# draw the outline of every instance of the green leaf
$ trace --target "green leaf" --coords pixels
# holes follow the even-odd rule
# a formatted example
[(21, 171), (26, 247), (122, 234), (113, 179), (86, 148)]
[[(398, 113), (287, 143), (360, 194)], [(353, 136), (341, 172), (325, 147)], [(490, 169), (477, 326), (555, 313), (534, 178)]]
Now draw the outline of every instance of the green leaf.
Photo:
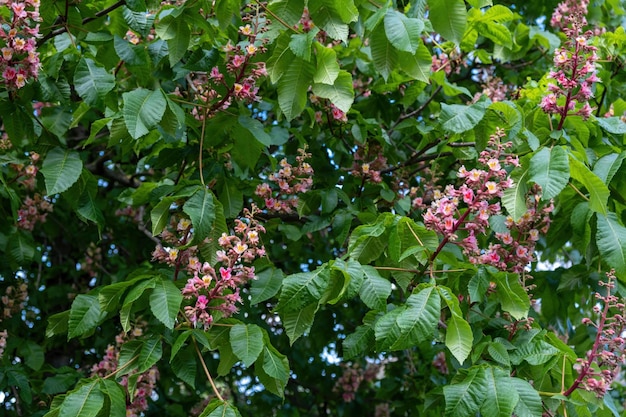
[(205, 409), (200, 415), (199, 417), (242, 417), (237, 409), (237, 408), (232, 405), (228, 402), (223, 400), (213, 399)]
[(445, 415), (455, 417), (467, 417), (474, 416), (482, 405), (487, 393), (487, 386), (483, 368), (474, 367), (469, 369), (464, 379), (459, 382), (444, 386), (443, 390), (446, 404), (445, 409)]
[(68, 326), (70, 310), (52, 315), (48, 317), (48, 323), (45, 334), (46, 338), (52, 338), (53, 336), (66, 333), (68, 330)]
[(370, 39), (370, 45), (373, 64), (377, 72), (381, 74), (385, 81), (386, 81), (397, 65), (398, 57), (398, 52), (389, 41), (386, 36), (383, 27), (379, 25), (372, 33)]
[(325, 292), (329, 282), (329, 271), (328, 266), (324, 265), (311, 272), (299, 273), (290, 275), (284, 278), (278, 304), (275, 308), (279, 311), (299, 311), (305, 306), (313, 302), (318, 302), (322, 297)]
[(492, 367), (487, 367), (484, 371), (485, 387), (489, 395), (486, 396), (480, 410), (484, 416), (505, 417), (510, 417), (519, 400), (519, 396), (515, 388), (511, 382), (512, 377), (504, 370)]
[(459, 362), (461, 365), (467, 358), (471, 351), (473, 340), (473, 335), (472, 330), (468, 322), (460, 316), (453, 313), (447, 323), (445, 345)]
[(525, 165), (522, 160), (522, 164), (514, 169), (511, 174), (511, 178), (513, 179), (513, 186), (503, 191), (502, 203), (503, 205), (514, 220), (514, 221), (518, 221), (528, 210), (526, 198), (529, 189), (528, 185), (528, 181), (530, 177), (530, 170)]
[(44, 351), (42, 347), (36, 343), (30, 340), (26, 340), (18, 346), (18, 353), (22, 358), (26, 366), (35, 371), (39, 371), (44, 363)]
[(308, 32), (302, 33), (292, 34), (290, 44), (289, 42), (289, 47), (294, 54), (298, 57), (308, 62), (310, 62), (312, 45), (316, 35), (319, 31), (319, 29), (315, 28)]
[[(255, 365), (255, 369), (260, 380), (269, 391), (282, 398), (284, 397), (284, 392), (289, 376), (289, 363), (287, 357), (281, 354), (271, 345), (267, 345), (263, 347), (262, 358), (262, 368)], [(258, 372), (259, 368), (263, 370), (263, 378)]]
[(304, 7), (304, 3), (300, 0), (279, 0), (270, 2), (268, 8), (272, 11), (290, 26), (295, 26), (299, 21), (302, 16)]
[(421, 34), (424, 29), (424, 24), (421, 19), (407, 17), (402, 13), (391, 8), (387, 10), (384, 19), (384, 27), (386, 35), (391, 44), (398, 50), (413, 53), (417, 50), (422, 43), (421, 38)]
[(100, 304), (97, 296), (86, 294), (79, 294), (74, 300), (71, 307), (68, 324), (68, 340), (75, 337), (84, 335), (94, 330), (102, 321), (106, 316), (106, 312), (102, 312), (100, 308)]
[(512, 48), (513, 44), (513, 36), (507, 27), (502, 24), (494, 22), (477, 22), (476, 28), (481, 35), (491, 40), (498, 45), (502, 45), (508, 48)]
[(183, 58), (189, 46), (191, 39), (191, 31), (186, 20), (181, 17), (177, 20), (176, 37), (167, 40), (168, 50), (168, 55), (170, 66), (173, 67)]
[(258, 120), (248, 116), (240, 115), (238, 119), (239, 124), (249, 130), (252, 135), (262, 144), (266, 146), (270, 146), (274, 144), (271, 136), (265, 131), (262, 123)]
[(11, 234), (7, 243), (6, 249), (12, 261), (17, 265), (24, 265), (24, 263), (31, 261), (34, 257), (36, 252), (32, 235), (22, 230), (17, 230)]
[(589, 205), (590, 209), (600, 214), (605, 215), (607, 214), (607, 205), (610, 192), (606, 184), (584, 164), (570, 155), (570, 161), (571, 177), (585, 186), (589, 194)]
[(505, 366), (510, 366), (510, 358), (508, 352), (506, 348), (502, 343), (494, 341), (488, 344), (487, 350), (491, 357), (497, 362)]
[(214, 198), (212, 192), (201, 186), (187, 201), (183, 206), (183, 211), (190, 217), (193, 227), (193, 242), (200, 242), (209, 236), (213, 224), (215, 220), (215, 207)]
[(323, 45), (318, 42), (314, 44), (316, 52), (316, 70), (313, 76), (314, 83), (319, 84), (324, 84), (333, 85), (339, 74), (340, 70), (336, 54), (334, 50)]
[(611, 181), (622, 165), (623, 162), (626, 157), (626, 152), (618, 153), (614, 153), (608, 154), (602, 157), (596, 161), (594, 165), (593, 172), (604, 184), (608, 185)]
[(375, 341), (375, 333), (373, 328), (368, 325), (362, 325), (357, 327), (353, 333), (348, 335), (344, 340), (342, 345), (343, 349), (343, 358), (347, 360), (367, 354), (373, 348)]
[(509, 312), (514, 319), (519, 320), (527, 317), (530, 307), (530, 300), (528, 295), (520, 283), (517, 274), (502, 273), (498, 273), (495, 277), (497, 285), (497, 294), (503, 310)]
[(140, 88), (122, 94), (124, 104), (123, 113), (124, 121), (129, 133), (133, 139), (137, 139), (149, 133), (151, 129), (155, 128), (162, 118), (167, 106), (167, 100), (160, 90), (153, 91)]
[(167, 225), (169, 221), (170, 217), (170, 209), (173, 203), (176, 201), (176, 197), (165, 197), (151, 210), (151, 214), (152, 232), (153, 236), (158, 236), (164, 229)]
[(197, 361), (196, 352), (193, 346), (188, 345), (179, 352), (171, 361), (171, 367), (177, 377), (193, 388), (195, 388), (195, 383), (197, 371)]
[(96, 417), (104, 405), (104, 396), (98, 387), (99, 382), (96, 378), (86, 383), (82, 384), (76, 389), (67, 394), (60, 408), (59, 413), (60, 416), (84, 417)]
[(295, 57), (289, 46), (290, 40), (291, 38), (285, 34), (278, 38), (272, 55), (267, 62), (267, 68), (268, 74), (272, 83), (277, 83), (287, 70), (291, 64)]
[(541, 398), (536, 390), (525, 380), (513, 377), (509, 379), (513, 388), (517, 393), (519, 397), (519, 400), (514, 410), (515, 415), (518, 417), (535, 417), (543, 414), (543, 406)]
[(621, 117), (610, 117), (608, 118), (597, 118), (596, 120), (599, 126), (607, 132), (613, 134), (617, 135), (621, 135), (626, 134), (626, 124)]
[(426, 285), (420, 291), (409, 296), (406, 303), (406, 309), (399, 314), (396, 320), (400, 333), (398, 340), (393, 343), (391, 347), (392, 350), (400, 350), (410, 348), (423, 341), (430, 340), (433, 336), (439, 321), (440, 311), (440, 297), (434, 286)]
[(282, 320), (291, 345), (300, 337), (305, 333), (309, 331), (312, 325), (318, 308), (318, 302), (314, 302), (306, 306), (305, 306), (298, 310), (294, 311), (289, 311), (281, 314), (280, 316)]
[(542, 200), (548, 200), (554, 198), (563, 190), (569, 181), (570, 173), (570, 166), (568, 159), (567, 153), (561, 146), (556, 146), (552, 148), (544, 147), (534, 154), (530, 161), (529, 170), (531, 180), (542, 187)]
[(146, 371), (161, 359), (163, 351), (163, 345), (162, 347), (161, 337), (157, 335), (153, 335), (148, 339), (143, 341), (142, 347), (139, 355), (138, 364), (138, 373), (142, 373)]
[(385, 311), (387, 304), (387, 299), (390, 295), (392, 290), (391, 282), (387, 279), (383, 278), (374, 267), (365, 264), (362, 268), (365, 275), (365, 278), (359, 290), (359, 296), (368, 307), (375, 310)]
[(353, 80), (351, 74), (346, 71), (341, 70), (332, 85), (326, 84), (314, 84), (313, 89), (314, 94), (320, 97), (329, 99), (335, 106), (344, 112), (348, 112), (354, 100)]
[(259, 326), (252, 324), (238, 324), (230, 328), (230, 343), (233, 353), (243, 362), (244, 366), (248, 368), (257, 360), (263, 349), (263, 332)]
[(429, 83), (432, 64), (432, 58), (428, 49), (421, 41), (419, 46), (415, 51), (410, 53), (404, 52), (398, 52), (398, 62), (401, 70), (410, 76), (417, 80)]
[(450, 105), (441, 102), (440, 122), (445, 130), (455, 133), (463, 133), (472, 129), (481, 121), (485, 114), (486, 110), (485, 102), (478, 102), (470, 106), (454, 104)]
[(279, 82), (278, 87), (278, 101), (280, 108), (288, 121), (299, 115), (305, 107), (307, 99), (307, 94), (313, 75), (314, 69), (311, 63), (308, 63), (302, 59), (294, 56), (294, 58), (286, 69)]
[(102, 393), (108, 397), (108, 406), (109, 412), (108, 417), (126, 417), (126, 395), (123, 387), (115, 381), (110, 379), (101, 379), (99, 382), (99, 386)]
[(76, 67), (74, 78), (74, 87), (77, 93), (84, 101), (93, 106), (98, 106), (108, 92), (112, 90), (115, 86), (115, 77), (103, 68), (96, 65), (94, 61), (88, 58), (82, 58)]
[(615, 213), (610, 212), (605, 215), (597, 214), (597, 229), (596, 242), (600, 253), (603, 259), (610, 267), (615, 269), (618, 275), (622, 275), (626, 274), (626, 228), (619, 221)]
[(149, 302), (151, 310), (155, 317), (165, 325), (168, 329), (173, 329), (179, 309), (183, 299), (180, 289), (172, 282), (166, 279), (158, 278), (155, 283), (155, 287), (149, 298)]
[(439, 33), (445, 39), (452, 41), (458, 45), (461, 41), (467, 24), (467, 12), (465, 4), (463, 0), (428, 0), (429, 10), (429, 18), (435, 31)]
[(83, 166), (82, 160), (77, 152), (69, 150), (64, 150), (59, 147), (56, 147), (49, 151), (43, 163), (41, 172), (44, 176), (47, 194), (51, 196), (55, 194), (64, 192), (72, 186), (79, 178), (81, 174)]
[(274, 267), (265, 269), (257, 274), (256, 279), (253, 280), (250, 287), (250, 296), (251, 294), (250, 304), (256, 304), (265, 301), (275, 296), (280, 289), (284, 279), (283, 271)]

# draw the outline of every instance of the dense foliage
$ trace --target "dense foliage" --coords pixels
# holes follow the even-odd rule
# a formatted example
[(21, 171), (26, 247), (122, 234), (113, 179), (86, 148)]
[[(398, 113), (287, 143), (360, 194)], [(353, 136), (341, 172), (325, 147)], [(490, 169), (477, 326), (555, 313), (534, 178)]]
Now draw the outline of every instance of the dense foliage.
[(625, 360), (626, 232), (626, 105), (626, 4), (619, 0), (510, 1), (482, 0), (171, 0), (0, 0), (0, 303), (0, 403), (3, 414), (25, 416), (355, 416), (619, 416), (625, 411), (626, 391), (621, 370)]

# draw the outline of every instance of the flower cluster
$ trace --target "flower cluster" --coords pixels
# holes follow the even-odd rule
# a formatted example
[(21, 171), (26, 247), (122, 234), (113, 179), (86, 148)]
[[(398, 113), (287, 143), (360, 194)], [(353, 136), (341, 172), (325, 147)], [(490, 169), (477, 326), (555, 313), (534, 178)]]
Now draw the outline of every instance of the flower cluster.
[(191, 246), (182, 250), (178, 247), (185, 246), (192, 238), (192, 222), (187, 218), (179, 218), (176, 216), (171, 216), (169, 228), (164, 229), (160, 236), (162, 242), (169, 246), (163, 246), (160, 242), (156, 247), (152, 254), (152, 260), (163, 263), (176, 268), (177, 274), (181, 266), (188, 265), (190, 259), (195, 257), (198, 250), (197, 246)]
[(228, 109), (235, 99), (247, 103), (259, 101), (257, 81), (263, 77), (267, 76), (265, 62), (251, 62), (255, 56), (266, 52), (265, 43), (269, 40), (258, 36), (268, 28), (261, 24), (262, 19), (254, 19), (250, 16), (244, 16), (242, 19), (245, 25), (239, 27), (239, 33), (245, 40), (234, 46), (229, 42), (224, 48), (226, 55), (225, 71), (216, 66), (211, 69), (209, 73), (195, 73), (191, 87), (194, 92), (194, 99), (202, 104), (191, 111), (196, 119), (201, 120), (210, 115), (215, 111)]
[(27, 165), (21, 164), (12, 164), (12, 168), (17, 172), (18, 180), (19, 183), (29, 190), (34, 190), (36, 183), (36, 177), (38, 170), (37, 164), (40, 158), (39, 154), (35, 152), (29, 152), (30, 160)]
[[(592, 310), (600, 316), (596, 322), (587, 317), (582, 321), (584, 325), (596, 327), (597, 332), (595, 342), (591, 350), (587, 352), (586, 358), (579, 358), (575, 368), (578, 373), (578, 377), (574, 383), (563, 395), (568, 395), (579, 386), (585, 390), (593, 392), (599, 397), (603, 397), (626, 362), (626, 340), (623, 335), (626, 324), (626, 304), (610, 293), (615, 287), (616, 278), (614, 271), (610, 271), (607, 275), (607, 282), (600, 281), (599, 285), (606, 288), (606, 296), (596, 292), (595, 298), (599, 301)], [(611, 316), (609, 315), (611, 311), (618, 311)]]
[(87, 248), (85, 252), (85, 257), (83, 261), (80, 265), (80, 269), (86, 273), (92, 278), (97, 276), (97, 270), (101, 268), (102, 262), (102, 248), (98, 246), (92, 241)]
[(291, 165), (285, 157), (280, 162), (280, 171), (268, 175), (268, 181), (258, 185), (254, 193), (264, 200), (265, 206), (268, 211), (280, 213), (291, 213), (293, 209), (297, 207), (298, 201), (298, 195), (306, 192), (311, 189), (313, 182), (312, 177), (314, 172), (312, 166), (306, 161), (312, 156), (304, 149), (298, 149), (299, 154), (296, 158), (296, 165)]
[(6, 287), (5, 294), (0, 299), (2, 307), (2, 314), (0, 317), (0, 322), (5, 319), (10, 318), (15, 314), (23, 311), (28, 295), (28, 285), (24, 282), (20, 282)]
[(4, 351), (6, 347), (8, 335), (8, 331), (6, 329), (0, 332), (0, 359), (3, 357)]
[(53, 212), (53, 204), (37, 193), (32, 198), (27, 196), (24, 201), (18, 212), (18, 227), (24, 230), (32, 231), (37, 223), (45, 223), (48, 213)]
[(362, 178), (369, 181), (376, 183), (382, 182), (381, 171), (387, 167), (387, 161), (379, 145), (374, 145), (376, 146), (362, 147), (358, 148), (353, 157), (353, 165), (350, 172), (353, 176)]
[[(462, 229), (468, 235), (458, 243), (467, 254), (479, 253), (477, 235), (485, 232), (489, 225), (488, 219), (493, 215), (500, 214), (501, 210), (499, 202), (490, 202), (502, 196), (505, 189), (512, 187), (513, 183), (504, 167), (508, 165), (517, 166), (519, 162), (516, 156), (504, 155), (503, 150), (512, 145), (509, 143), (501, 144), (499, 140), (506, 135), (503, 130), (499, 129), (490, 137), (489, 144), (493, 149), (484, 150), (480, 155), (479, 161), (486, 169), (472, 169), (468, 171), (463, 165), (456, 175), (463, 180), (463, 184), (457, 189), (452, 185), (448, 185), (443, 192), (435, 190), (434, 199), (424, 214), (424, 223), (428, 228), (442, 234), (446, 241), (456, 242), (458, 238), (457, 232)], [(466, 207), (465, 211), (460, 210), (463, 203)]]
[(4, 20), (0, 15), (0, 71), (4, 83), (9, 90), (15, 90), (23, 87), (30, 78), (37, 79), (40, 65), (39, 54), (36, 50), (36, 39), (39, 33), (39, 23), (41, 19), (39, 13), (40, 0), (32, 0), (17, 1), (12, 0), (1, 0), (0, 4), (4, 4), (10, 11), (10, 20)]
[(504, 223), (509, 231), (495, 233), (496, 243), (491, 244), (486, 252), (482, 254), (475, 253), (470, 255), (471, 262), (491, 265), (501, 270), (518, 273), (522, 273), (525, 266), (534, 260), (535, 246), (541, 235), (545, 235), (548, 231), (551, 221), (550, 215), (555, 208), (552, 202), (544, 206), (540, 205), (541, 190), (538, 185), (534, 185), (528, 194), (527, 205), (527, 210), (517, 222), (509, 215)]
[(364, 370), (358, 363), (350, 365), (342, 363), (343, 372), (336, 382), (333, 391), (336, 392), (341, 393), (343, 401), (347, 403), (353, 401), (356, 397), (356, 393), (363, 382), (371, 382), (382, 378), (382, 374), (384, 371), (384, 364), (368, 362)]
[[(542, 99), (540, 106), (545, 113), (561, 115), (558, 129), (562, 128), (565, 118), (569, 115), (579, 115), (584, 119), (589, 118), (593, 110), (588, 102), (593, 95), (593, 84), (601, 81), (597, 76), (596, 62), (598, 58), (595, 46), (588, 44), (593, 32), (589, 30), (583, 31), (587, 23), (584, 13), (586, 8), (584, 1), (579, 5), (575, 7), (567, 2), (560, 4), (559, 8), (573, 12), (566, 16), (559, 14), (562, 29), (567, 38), (562, 47), (556, 49), (554, 59), (555, 71), (551, 71), (548, 77), (556, 81), (548, 84), (549, 94)], [(557, 21), (554, 15), (553, 20)]]
[[(489, 226), (489, 217), (502, 214), (500, 203), (496, 200), (502, 197), (504, 190), (513, 186), (513, 181), (509, 178), (505, 167), (519, 165), (518, 157), (503, 153), (512, 144), (499, 142), (506, 134), (500, 128), (489, 139), (489, 148), (480, 153), (478, 160), (485, 168), (468, 170), (462, 165), (456, 175), (463, 180), (463, 184), (457, 188), (449, 184), (442, 193), (435, 189), (434, 200), (424, 214), (424, 222), (427, 227), (441, 234), (446, 242), (456, 242), (473, 263), (491, 265), (503, 271), (522, 273), (527, 265), (534, 260), (534, 252), (535, 246), (541, 235), (546, 233), (550, 224), (550, 214), (554, 208), (551, 202), (545, 206), (540, 205), (540, 186), (534, 186), (529, 193), (527, 212), (516, 222), (510, 215), (505, 222), (508, 231), (495, 233), (496, 242), (492, 242), (486, 250), (479, 247), (478, 236), (485, 233)], [(464, 236), (459, 240), (459, 233)]]
[(266, 230), (253, 218), (258, 209), (253, 206), (252, 210), (244, 209), (244, 218), (235, 220), (234, 234), (223, 233), (218, 242), (221, 249), (216, 252), (216, 260), (220, 267), (214, 266), (207, 262), (201, 263), (197, 257), (189, 257), (187, 263), (187, 269), (192, 275), (188, 280), (182, 291), (183, 296), (192, 303), (184, 308), (185, 315), (194, 327), (202, 327), (207, 330), (215, 320), (228, 317), (237, 311), (236, 304), (241, 302), (240, 287), (250, 280), (255, 278), (255, 268), (249, 264), (258, 257), (264, 256), (265, 250), (260, 240), (260, 234)]
[(550, 24), (551, 26), (562, 30), (567, 28), (570, 25), (572, 17), (577, 15), (582, 16), (587, 16), (588, 10), (589, 0), (565, 0), (557, 5), (551, 17)]
[[(159, 378), (159, 372), (157, 366), (153, 366), (138, 376), (135, 383), (134, 396), (127, 398), (126, 413), (126, 417), (138, 417), (144, 415), (143, 412), (148, 409), (148, 400), (152, 394)], [(122, 333), (116, 336), (116, 343), (107, 347), (105, 354), (101, 361), (94, 365), (91, 370), (91, 376), (97, 375), (103, 378), (115, 373), (118, 371), (120, 349), (124, 343), (142, 336), (147, 323), (137, 323), (130, 334)], [(120, 384), (128, 390), (129, 375), (125, 375), (120, 378)], [(133, 371), (130, 375), (135, 374)]]

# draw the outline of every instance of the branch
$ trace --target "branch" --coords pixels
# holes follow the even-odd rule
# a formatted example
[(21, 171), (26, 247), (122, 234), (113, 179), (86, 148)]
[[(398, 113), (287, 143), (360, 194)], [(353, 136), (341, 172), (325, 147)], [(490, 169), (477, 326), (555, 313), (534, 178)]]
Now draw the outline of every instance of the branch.
[[(109, 7), (98, 12), (96, 12), (94, 16), (84, 18), (81, 23), (85, 25), (101, 17), (105, 16), (112, 11), (122, 6), (126, 6), (126, 0), (120, 0), (115, 3)], [(61, 34), (69, 31), (68, 27), (67, 25), (52, 31), (43, 37), (37, 42), (38, 46), (39, 46), (48, 40), (57, 36)]]

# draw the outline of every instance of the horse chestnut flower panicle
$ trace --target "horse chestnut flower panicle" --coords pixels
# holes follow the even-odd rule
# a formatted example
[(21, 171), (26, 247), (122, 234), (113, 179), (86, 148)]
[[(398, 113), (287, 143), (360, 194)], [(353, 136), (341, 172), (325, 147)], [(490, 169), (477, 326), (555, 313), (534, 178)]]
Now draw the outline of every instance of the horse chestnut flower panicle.
[(24, 87), (29, 79), (37, 79), (40, 65), (39, 54), (36, 50), (36, 39), (39, 33), (39, 23), (41, 19), (39, 13), (40, 0), (15, 1), (9, 0), (0, 0), (0, 4), (4, 4), (10, 12), (8, 21), (0, 15), (0, 73), (5, 86), (10, 90), (16, 90)]
[(236, 304), (241, 302), (240, 287), (250, 280), (255, 278), (255, 272), (254, 267), (248, 265), (258, 257), (264, 256), (265, 250), (260, 241), (259, 235), (266, 230), (253, 218), (258, 209), (253, 206), (252, 210), (244, 209), (244, 218), (235, 220), (234, 234), (223, 233), (217, 242), (221, 248), (216, 253), (216, 263), (220, 264), (219, 268), (206, 262), (200, 263), (198, 259), (194, 257), (189, 258), (187, 269), (192, 274), (182, 291), (183, 297), (191, 302), (184, 309), (184, 314), (193, 326), (208, 329), (216, 319), (228, 317), (237, 311)]
[(540, 104), (543, 111), (549, 114), (558, 114), (561, 118), (557, 129), (561, 130), (567, 115), (579, 115), (585, 120), (591, 116), (592, 110), (588, 100), (593, 96), (593, 85), (601, 81), (597, 76), (596, 62), (599, 58), (596, 54), (597, 48), (588, 43), (594, 32), (582, 29), (587, 25), (586, 16), (588, 0), (575, 3), (568, 0), (557, 7), (551, 21), (553, 25), (561, 28), (567, 39), (560, 48), (555, 49), (554, 64), (555, 70), (550, 72), (549, 77), (556, 82), (548, 84), (548, 94), (544, 96)]

